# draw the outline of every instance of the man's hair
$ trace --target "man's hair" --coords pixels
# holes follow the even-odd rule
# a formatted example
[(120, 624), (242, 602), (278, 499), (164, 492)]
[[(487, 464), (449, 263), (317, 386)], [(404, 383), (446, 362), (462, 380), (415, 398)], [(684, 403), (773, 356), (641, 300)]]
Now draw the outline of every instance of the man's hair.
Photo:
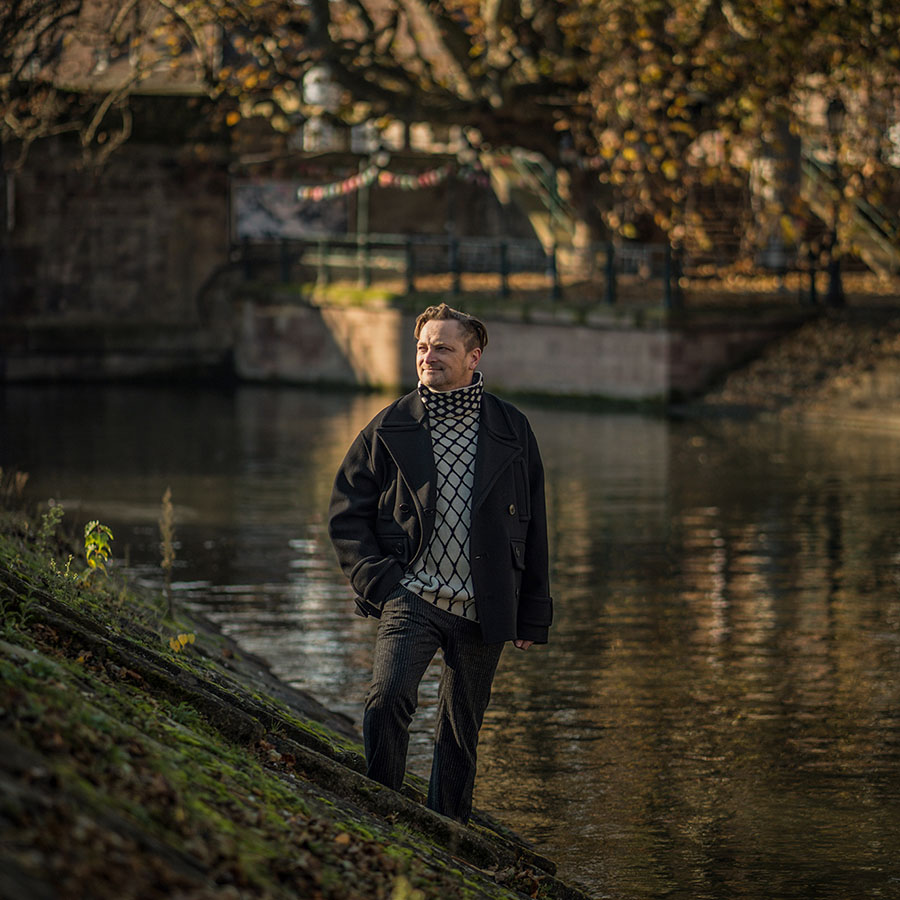
[(476, 347), (483, 350), (488, 342), (487, 330), (483, 322), (473, 316), (449, 306), (444, 302), (436, 306), (431, 306), (424, 310), (416, 319), (414, 335), (417, 340), (423, 328), (426, 323), (433, 320), (453, 320), (458, 321), (463, 330), (466, 350), (470, 351)]

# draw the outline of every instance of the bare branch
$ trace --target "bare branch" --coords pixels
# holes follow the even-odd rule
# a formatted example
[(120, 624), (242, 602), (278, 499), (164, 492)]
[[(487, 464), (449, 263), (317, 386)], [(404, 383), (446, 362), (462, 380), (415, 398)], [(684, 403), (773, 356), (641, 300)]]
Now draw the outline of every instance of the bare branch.
[(117, 90), (109, 92), (97, 108), (91, 120), (84, 129), (81, 136), (81, 143), (84, 148), (91, 144), (102, 121), (113, 104), (119, 102), (130, 94), (132, 85), (140, 79), (136, 74)]
[(114, 37), (118, 36), (119, 31), (128, 15), (137, 7), (139, 0), (126, 0), (113, 21), (110, 26), (110, 32)]
[(117, 134), (112, 137), (105, 143), (100, 151), (95, 154), (92, 160), (96, 166), (102, 166), (114, 152), (122, 146), (131, 136), (133, 124), (133, 114), (128, 106), (120, 107), (120, 112), (122, 119), (122, 125)]

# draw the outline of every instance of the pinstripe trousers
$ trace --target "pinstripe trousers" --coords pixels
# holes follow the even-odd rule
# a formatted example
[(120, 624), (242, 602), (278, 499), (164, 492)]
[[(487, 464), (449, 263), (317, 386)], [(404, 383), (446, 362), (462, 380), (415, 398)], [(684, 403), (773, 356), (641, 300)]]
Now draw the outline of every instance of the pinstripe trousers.
[(437, 812), (465, 823), (470, 816), (475, 775), (478, 735), (490, 697), (492, 682), (504, 643), (484, 644), (479, 625), (436, 607), (399, 585), (386, 601), (378, 627), (373, 662), (373, 680), (366, 698), (363, 728), (368, 777), (399, 791), (405, 774), (410, 722), (417, 706), (418, 687), (433, 656), (441, 648), (444, 662), (439, 688), (438, 716), (427, 806)]

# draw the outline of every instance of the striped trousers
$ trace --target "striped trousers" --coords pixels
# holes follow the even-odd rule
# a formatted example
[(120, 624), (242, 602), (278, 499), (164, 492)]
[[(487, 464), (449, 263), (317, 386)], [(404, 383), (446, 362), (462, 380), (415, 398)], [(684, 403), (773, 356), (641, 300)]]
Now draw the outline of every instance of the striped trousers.
[(374, 654), (372, 683), (366, 698), (363, 727), (368, 777), (399, 791), (405, 774), (409, 726), (417, 706), (418, 687), (432, 658), (440, 648), (445, 661), (439, 687), (437, 726), (427, 805), (437, 812), (464, 823), (469, 819), (476, 771), (476, 752), (479, 731), (490, 699), (492, 682), (504, 643), (484, 644), (478, 624), (440, 609), (400, 586), (386, 600), (378, 627)]

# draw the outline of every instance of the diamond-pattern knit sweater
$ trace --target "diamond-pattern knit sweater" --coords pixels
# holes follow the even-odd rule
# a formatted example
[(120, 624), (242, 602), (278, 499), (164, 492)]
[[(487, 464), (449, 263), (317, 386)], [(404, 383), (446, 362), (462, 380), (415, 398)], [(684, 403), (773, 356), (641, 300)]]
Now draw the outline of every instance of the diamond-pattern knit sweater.
[(472, 385), (445, 392), (437, 392), (420, 383), (417, 389), (426, 409), (437, 475), (435, 527), (428, 547), (418, 561), (417, 568), (406, 575), (401, 583), (408, 589), (440, 608), (473, 621), (478, 621), (469, 558), (469, 535), (479, 419), (483, 389), (482, 373), (476, 373)]

